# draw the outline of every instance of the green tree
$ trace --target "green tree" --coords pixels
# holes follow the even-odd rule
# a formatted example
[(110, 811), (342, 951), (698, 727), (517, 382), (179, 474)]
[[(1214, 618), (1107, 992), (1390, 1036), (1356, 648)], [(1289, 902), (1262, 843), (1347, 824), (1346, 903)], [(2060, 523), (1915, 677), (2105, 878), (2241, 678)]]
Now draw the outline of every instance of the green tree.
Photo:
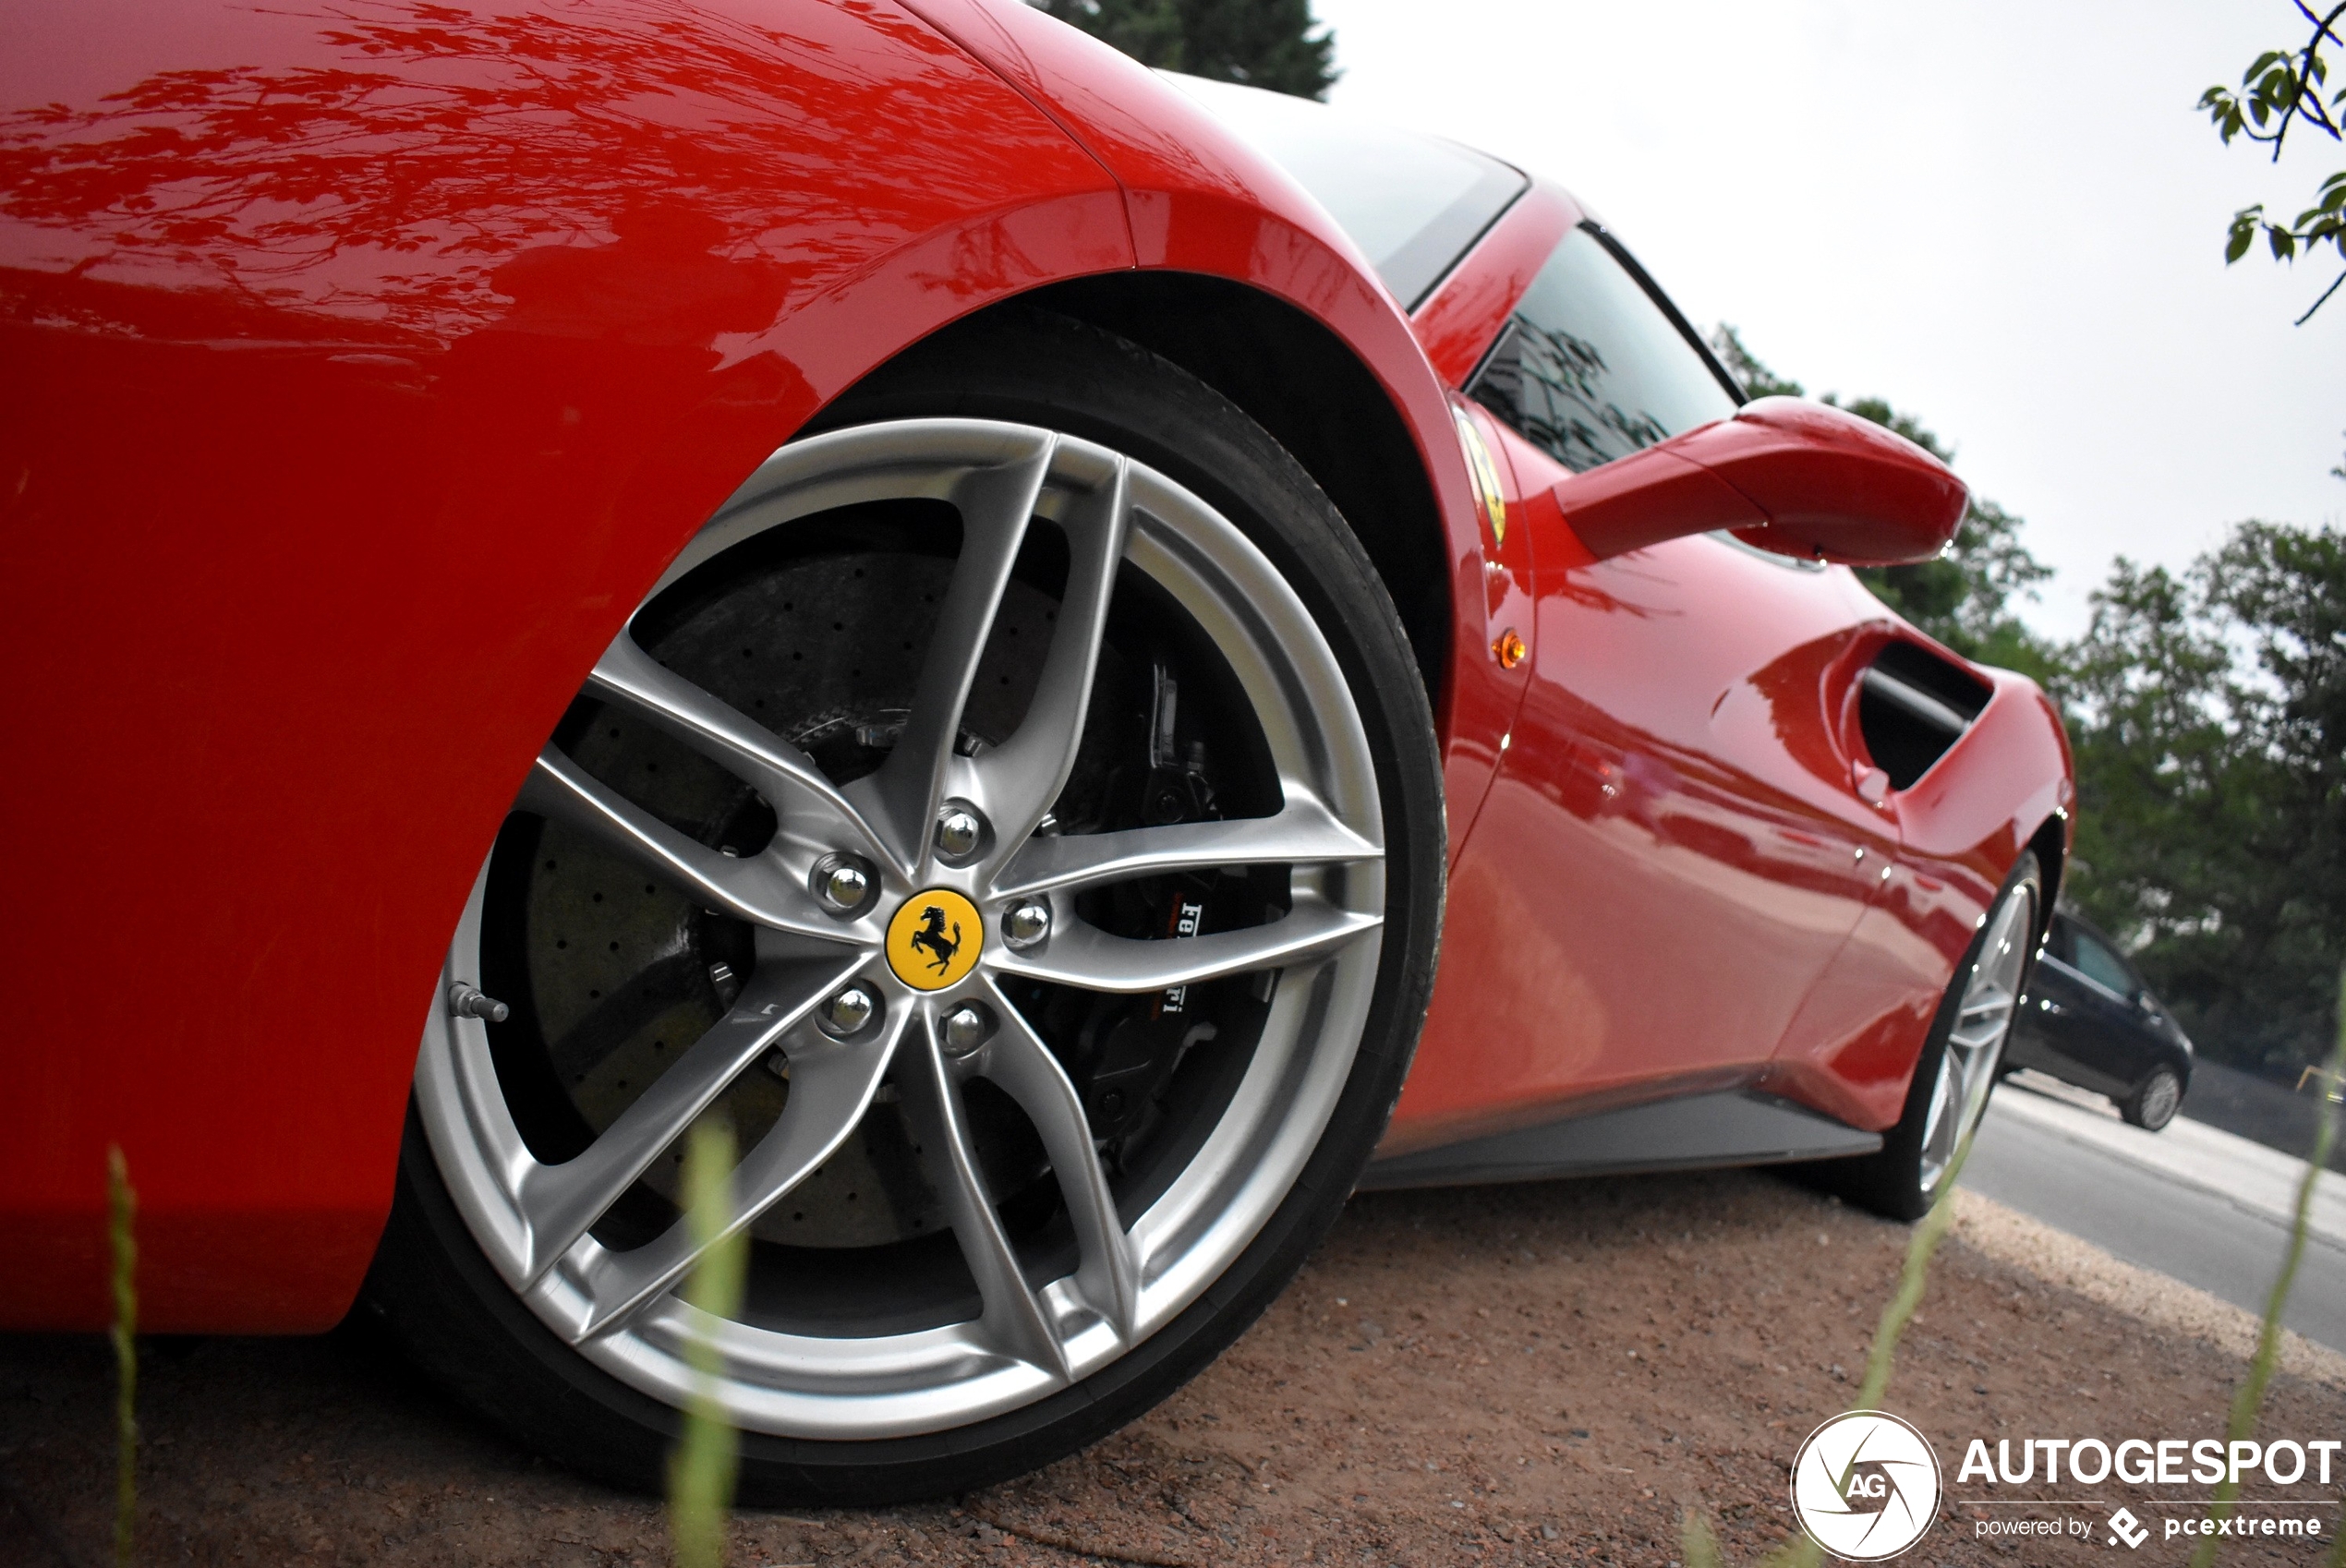
[[(2020, 541), (2023, 520), (1995, 503), (1975, 496), (1951, 550), (1936, 559), (1904, 566), (1861, 569), (1857, 574), (1886, 605), (1963, 656), (2020, 671), (2049, 684), (2057, 670), (2057, 650), (2027, 629), (2015, 613), (2018, 602), (2036, 597), (2037, 585), (2052, 574)], [(1776, 374), (1751, 353), (1732, 326), (1721, 325), (1713, 334), (1712, 349), (1752, 395), (1805, 395), (1802, 384)], [(1844, 404), (1829, 392), (1821, 400), (1891, 428), (1952, 464), (1953, 451), (1916, 417), (1876, 397), (1858, 398)]]
[(2334, 977), (2346, 952), (2346, 538), (2334, 528), (2313, 530), (2244, 522), (2181, 575), (2120, 560), (2094, 598), (2089, 631), (2068, 651), (2057, 689), (2067, 710), (2079, 781), (2077, 845), (2066, 892), (2133, 949), (2146, 977), (2208, 1054), (2253, 1068), (2292, 1070), (2318, 1059), (2333, 1031)]
[(1333, 64), (1334, 34), (1324, 27), (1315, 30), (1307, 0), (1042, 0), (1040, 9), (1098, 37), (1147, 66), (1322, 100), (1339, 76)]
[[(2237, 90), (2219, 83), (2207, 89), (2198, 103), (2228, 146), (2236, 136), (2271, 147), (2271, 162), (2279, 163), (2291, 128), (2304, 124), (2335, 142), (2342, 141), (2338, 112), (2346, 108), (2346, 87), (2323, 101), (2328, 71), (2322, 45), (2341, 43), (2338, 25), (2346, 13), (2346, 0), (2319, 15), (2304, 0), (2291, 2), (2313, 31), (2301, 47), (2264, 51), (2250, 64)], [(2228, 229), (2226, 264), (2239, 261), (2262, 232), (2274, 259), (2292, 261), (2301, 247), (2310, 253), (2328, 244), (2341, 259), (2346, 259), (2346, 169), (2329, 175), (2316, 189), (2314, 203), (2286, 225), (2266, 217), (2261, 202), (2236, 211)], [(2297, 320), (2302, 326), (2346, 281), (2343, 271)]]

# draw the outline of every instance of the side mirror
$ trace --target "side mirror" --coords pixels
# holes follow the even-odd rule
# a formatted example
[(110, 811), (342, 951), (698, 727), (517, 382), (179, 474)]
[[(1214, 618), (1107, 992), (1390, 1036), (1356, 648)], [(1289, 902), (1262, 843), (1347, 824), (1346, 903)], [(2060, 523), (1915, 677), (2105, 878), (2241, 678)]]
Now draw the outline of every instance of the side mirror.
[(1880, 426), (1829, 405), (1782, 396), (1753, 400), (1734, 415), (1557, 483), (1552, 493), (1582, 542), (1601, 560), (1686, 535), (1726, 528), (1747, 543), (1780, 553), (1863, 566), (1927, 561), (1952, 540), (1965, 513), (1968, 495), (1963, 483), (1931, 453)]

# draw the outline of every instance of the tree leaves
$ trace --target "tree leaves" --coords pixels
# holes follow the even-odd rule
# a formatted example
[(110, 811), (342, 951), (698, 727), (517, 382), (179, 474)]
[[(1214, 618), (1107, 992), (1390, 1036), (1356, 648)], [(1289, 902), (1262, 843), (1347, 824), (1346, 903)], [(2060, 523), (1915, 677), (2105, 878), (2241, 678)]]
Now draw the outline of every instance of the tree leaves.
[[(2318, 18), (2302, 2), (2295, 8), (2314, 24), (2312, 36), (2298, 51), (2268, 50), (2257, 55), (2243, 75), (2238, 93), (2219, 83), (2206, 90), (2197, 103), (2227, 146), (2238, 135), (2270, 145), (2277, 163), (2292, 125), (2305, 123), (2335, 141), (2343, 139), (2338, 119), (2324, 104), (2318, 90), (2328, 80), (2323, 42), (2339, 40), (2333, 26), (2346, 12), (2345, 2)], [(2293, 262), (2301, 245), (2310, 251), (2327, 243), (2346, 261), (2346, 170), (2326, 178), (2313, 205), (2285, 226), (2264, 217), (2262, 203), (2236, 211), (2228, 228), (2224, 255), (2228, 266), (2243, 259), (2261, 231), (2274, 260)], [(2296, 321), (2302, 326), (2346, 281), (2343, 271)], [(2346, 87), (2330, 99), (2333, 105), (2346, 104)]]
[(2134, 945), (2145, 974), (2208, 1053), (2253, 1068), (2316, 1061), (2331, 1031), (2332, 978), (2346, 949), (2346, 534), (2248, 521), (2181, 575), (2120, 560), (2095, 598), (2089, 632), (2067, 651), (2058, 691), (2067, 711), (2079, 779), (2078, 839), (2067, 892), (2100, 923)]
[(1333, 66), (1334, 35), (1324, 26), (1315, 32), (1307, 0), (1039, 0), (1040, 8), (1098, 38), (1148, 66), (1315, 99), (1323, 98), (1339, 75)]
[(2234, 215), (2225, 250), (2225, 257), (2228, 266), (2246, 254), (2257, 233), (2263, 209), (2261, 203), (2241, 211)]

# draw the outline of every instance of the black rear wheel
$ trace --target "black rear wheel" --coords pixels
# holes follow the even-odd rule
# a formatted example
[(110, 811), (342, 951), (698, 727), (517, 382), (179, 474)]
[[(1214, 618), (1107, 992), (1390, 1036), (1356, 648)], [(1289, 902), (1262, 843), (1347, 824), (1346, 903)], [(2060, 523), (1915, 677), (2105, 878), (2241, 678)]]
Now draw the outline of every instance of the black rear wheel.
[(2001, 1072), (2005, 1046), (2026, 983), (2038, 927), (2042, 875), (2033, 852), (2025, 851), (1988, 911), (1977, 936), (1951, 982), (1919, 1055), (1900, 1120), (1884, 1134), (1882, 1149), (1874, 1154), (1807, 1167), (1816, 1184), (1891, 1218), (1912, 1221), (1927, 1212), (1953, 1172), (1957, 1152), (1980, 1121)]
[(2171, 1122), (2178, 1112), (2183, 1092), (2181, 1078), (2172, 1068), (2162, 1065), (2154, 1068), (2128, 1097), (2120, 1103), (2121, 1116), (2129, 1123), (2154, 1132), (2161, 1130)]
[[(719, 1401), (743, 1433), (742, 1496), (756, 1502), (875, 1502), (967, 1490), (1038, 1465), (1119, 1427), (1196, 1373), (1274, 1298), (1338, 1213), (1397, 1096), (1429, 995), (1441, 914), (1443, 818), (1431, 713), (1393, 606), (1345, 523), (1286, 452), (1208, 387), (1122, 341), (1039, 312), (979, 323), (913, 353), (861, 386), (745, 483), (631, 618), (543, 754), (467, 905), (426, 1038), (395, 1211), (367, 1290), (419, 1360), (484, 1414), (565, 1463), (636, 1486), (658, 1486), (697, 1337), (722, 1340)], [(677, 1294), (701, 1249), (678, 1210), (683, 1140), (710, 1119), (739, 1139), (736, 1224), (750, 1236), (748, 1289), (737, 1317), (711, 1321)]]

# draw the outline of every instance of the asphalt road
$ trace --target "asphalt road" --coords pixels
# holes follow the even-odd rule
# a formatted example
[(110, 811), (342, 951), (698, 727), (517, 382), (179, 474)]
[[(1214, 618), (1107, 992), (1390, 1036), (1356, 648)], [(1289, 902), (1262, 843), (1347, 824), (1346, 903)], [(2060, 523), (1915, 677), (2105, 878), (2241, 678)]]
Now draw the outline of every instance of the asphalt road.
[[(2027, 1073), (2000, 1085), (1962, 1178), (1964, 1185), (2137, 1265), (2162, 1272), (2253, 1312), (2261, 1313), (2282, 1259), (2300, 1162), (2182, 1116), (2159, 1135), (2126, 1126), (2099, 1100)], [(2346, 1351), (2346, 1183), (2326, 1174), (2316, 1202), (2316, 1219), (2283, 1321), (2314, 1342)]]

